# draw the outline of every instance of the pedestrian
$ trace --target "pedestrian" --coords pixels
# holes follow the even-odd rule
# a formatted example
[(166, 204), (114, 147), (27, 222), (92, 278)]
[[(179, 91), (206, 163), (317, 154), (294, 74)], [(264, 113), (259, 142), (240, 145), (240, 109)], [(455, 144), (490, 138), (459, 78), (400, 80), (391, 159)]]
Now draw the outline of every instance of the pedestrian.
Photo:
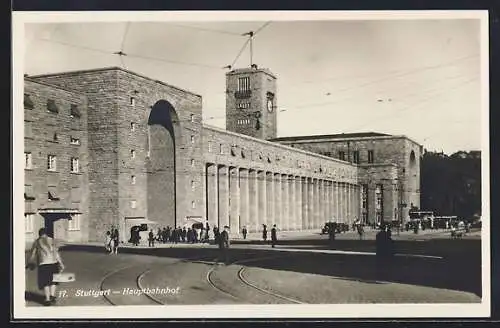
[(229, 228), (228, 226), (224, 226), (224, 230), (220, 233), (219, 242), (219, 248), (221, 252), (221, 259), (226, 266), (229, 262), (228, 254), (228, 250), (230, 246), (229, 233)]
[(263, 241), (266, 242), (267, 242), (267, 227), (264, 223), (263, 225), (263, 229), (262, 233)]
[(214, 241), (216, 245), (217, 243), (217, 246), (220, 242), (220, 235), (219, 228), (216, 226), (214, 226)]
[(38, 285), (39, 289), (43, 289), (45, 297), (44, 304), (45, 306), (49, 306), (55, 304), (57, 299), (55, 295), (57, 283), (53, 281), (53, 274), (62, 272), (65, 269), (59, 251), (54, 242), (53, 238), (48, 236), (45, 228), (41, 228), (39, 231), (39, 236), (35, 241), (31, 249), (27, 267), (30, 269), (34, 269), (34, 267), (38, 267), (37, 274)]
[(242, 230), (243, 238), (246, 239), (247, 233), (247, 229), (245, 225)]
[(112, 242), (111, 236), (111, 232), (109, 231), (107, 231), (105, 236), (105, 240), (104, 244), (106, 252), (110, 254), (112, 251), (111, 241)]
[(112, 234), (112, 241), (111, 246), (112, 244), (111, 251), (112, 253), (117, 254), (119, 246), (120, 241), (119, 240), (119, 234), (118, 229), (115, 228)]
[(210, 239), (209, 238), (210, 227), (207, 219), (206, 223), (205, 232), (205, 240), (208, 244), (209, 242)]
[(187, 242), (189, 243), (190, 241), (190, 237), (188, 235), (188, 231), (192, 230), (191, 229), (190, 227), (187, 231), (186, 228), (187, 227), (183, 227), (182, 231), (181, 232), (181, 238), (182, 242), (185, 242), (187, 237)]
[(149, 241), (148, 246), (150, 247), (154, 247), (154, 234), (152, 228), (149, 233), (148, 240)]
[(271, 230), (271, 238), (272, 248), (274, 248), (277, 242), (277, 231), (276, 224), (274, 224), (272, 229)]

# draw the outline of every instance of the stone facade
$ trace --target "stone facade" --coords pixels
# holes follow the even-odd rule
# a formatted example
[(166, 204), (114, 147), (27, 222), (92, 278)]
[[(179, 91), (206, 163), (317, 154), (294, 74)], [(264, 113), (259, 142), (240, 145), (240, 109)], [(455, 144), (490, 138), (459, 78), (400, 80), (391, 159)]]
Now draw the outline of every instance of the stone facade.
[[(326, 155), (344, 148), (345, 139), (309, 140), (305, 137), (299, 140), (276, 139), (276, 78), (269, 71), (255, 68), (234, 71), (227, 74), (228, 131), (202, 124), (202, 103), (201, 96), (119, 68), (100, 69), (36, 76), (25, 79), (25, 92), (34, 98), (35, 110), (25, 109), (26, 151), (34, 152), (35, 146), (40, 153), (35, 159), (39, 162), (55, 149), (63, 156), (80, 156), (81, 175), (58, 173), (58, 179), (52, 181), (62, 192), (60, 198), (65, 207), (73, 208), (66, 190), (80, 185), (81, 199), (77, 208), (81, 215), (81, 229), (79, 233), (68, 233), (62, 239), (101, 241), (105, 231), (119, 226), (122, 241), (128, 241), (130, 226), (146, 222), (152, 227), (181, 226), (190, 218), (209, 222), (211, 226), (230, 225), (232, 234), (238, 235), (244, 225), (250, 232), (261, 231), (263, 223), (271, 227), (274, 223), (282, 230), (318, 229), (328, 220), (352, 223), (363, 216), (361, 187), (366, 184), (368, 204), (375, 200), (374, 188), (382, 185), (383, 205), (379, 211), (384, 220), (392, 219), (403, 195), (417, 206), (419, 197), (413, 198), (418, 187), (419, 146), (405, 137), (370, 138), (353, 140), (350, 145), (361, 152), (373, 146), (377, 161), (373, 163), (352, 163)], [(55, 144), (46, 140), (30, 139), (34, 131), (51, 131), (55, 126), (67, 135), (75, 123), (79, 121), (80, 146)], [(26, 182), (39, 188), (35, 198), (42, 197), (53, 174), (46, 171), (46, 164), (35, 171), (26, 170)], [(55, 116), (43, 107), (50, 96), (65, 108), (74, 103), (81, 107), (82, 117), (77, 121), (62, 112)], [(238, 89), (237, 77), (251, 75), (251, 108), (235, 108), (247, 95), (234, 94)], [(239, 116), (244, 111), (261, 113), (259, 119), (263, 123), (262, 128), (244, 131)], [(48, 205), (27, 200), (33, 214)], [(366, 210), (368, 218), (376, 215), (376, 207), (369, 205)], [(266, 105), (269, 99), (273, 102), (271, 108)]]
[(383, 189), (388, 192), (383, 195), (396, 199), (395, 207), (389, 213), (389, 207), (385, 205), (383, 220), (407, 220), (409, 209), (413, 206), (420, 207), (420, 162), (422, 154), (422, 146), (405, 136), (395, 136), (376, 133), (355, 133), (349, 134), (307, 136), (276, 138), (272, 141), (339, 159), (356, 164), (360, 167), (359, 176), (359, 185), (368, 185), (369, 195), (369, 202), (368, 222), (376, 221), (376, 213), (370, 210), (374, 208), (374, 198), (373, 193), (377, 185), (383, 185)]
[[(88, 179), (89, 161), (88, 154), (87, 97), (77, 92), (35, 81), (27, 77), (24, 87), (24, 133), (25, 179), (24, 184), (26, 236), (26, 241), (33, 241), (38, 235), (38, 230), (45, 225), (45, 219), (53, 222), (54, 235), (59, 239), (74, 241), (87, 240), (89, 235), (89, 183)], [(49, 168), (49, 156), (55, 156)], [(54, 101), (50, 106), (49, 101)]]

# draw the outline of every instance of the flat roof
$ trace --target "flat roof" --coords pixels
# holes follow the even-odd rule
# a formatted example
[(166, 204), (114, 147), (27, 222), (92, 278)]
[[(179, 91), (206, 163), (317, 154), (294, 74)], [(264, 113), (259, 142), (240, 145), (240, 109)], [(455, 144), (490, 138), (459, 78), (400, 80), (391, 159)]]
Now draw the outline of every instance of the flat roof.
[(363, 132), (359, 133), (348, 133), (334, 134), (320, 135), (300, 136), (296, 136), (282, 137), (270, 139), (270, 141), (293, 141), (305, 140), (328, 139), (333, 139), (356, 138), (368, 137), (383, 136), (390, 136), (392, 135), (382, 133), (374, 132)]
[(125, 69), (115, 66), (107, 67), (91, 69), (71, 71), (62, 72), (56, 73), (51, 73), (38, 75), (28, 76), (33, 79), (61, 75), (75, 75), (87, 73), (97, 72), (110, 71), (115, 70), (122, 71), (129, 74), (157, 83), (164, 85), (169, 87), (199, 97), (203, 97), (200, 95), (185, 89), (180, 88), (159, 80), (151, 78), (141, 74)]

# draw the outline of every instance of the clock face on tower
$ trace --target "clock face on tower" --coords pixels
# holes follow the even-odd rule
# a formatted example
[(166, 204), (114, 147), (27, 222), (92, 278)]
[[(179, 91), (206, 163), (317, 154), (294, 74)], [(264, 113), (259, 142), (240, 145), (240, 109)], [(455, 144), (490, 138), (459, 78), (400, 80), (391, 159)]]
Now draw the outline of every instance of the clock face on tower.
[(273, 112), (273, 101), (272, 99), (268, 99), (267, 102), (267, 109), (270, 113)]

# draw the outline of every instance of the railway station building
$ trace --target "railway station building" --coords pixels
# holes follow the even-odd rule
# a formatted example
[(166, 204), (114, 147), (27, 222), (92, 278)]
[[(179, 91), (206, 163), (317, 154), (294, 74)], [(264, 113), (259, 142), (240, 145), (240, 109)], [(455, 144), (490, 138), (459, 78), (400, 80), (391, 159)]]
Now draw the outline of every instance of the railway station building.
[(370, 132), (362, 133), (285, 137), (277, 137), (277, 78), (272, 72), (255, 66), (226, 72), (226, 130), (202, 123), (202, 96), (174, 86), (116, 67), (24, 77), (25, 232), (27, 241), (35, 240), (39, 227), (46, 226), (56, 239), (67, 241), (102, 241), (105, 232), (113, 226), (118, 227), (123, 241), (127, 242), (131, 226), (147, 222), (155, 223), (153, 227), (182, 226), (189, 220), (208, 221), (211, 227), (228, 225), (233, 236), (237, 237), (245, 225), (250, 233), (261, 231), (263, 223), (270, 227), (275, 223), (281, 231), (302, 230), (318, 230), (328, 221), (352, 223), (359, 219), (366, 223), (408, 219), (408, 208), (420, 205), (420, 173), (421, 145), (407, 137)]

